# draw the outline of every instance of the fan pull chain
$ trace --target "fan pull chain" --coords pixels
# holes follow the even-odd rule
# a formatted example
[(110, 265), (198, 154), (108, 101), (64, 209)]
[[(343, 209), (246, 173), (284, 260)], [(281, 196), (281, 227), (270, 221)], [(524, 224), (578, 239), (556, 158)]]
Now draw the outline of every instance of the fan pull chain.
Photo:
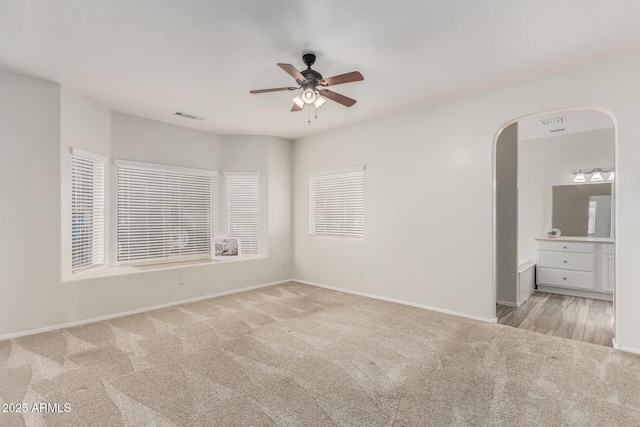
[(308, 110), (308, 124), (310, 124), (310, 108), (306, 109)]

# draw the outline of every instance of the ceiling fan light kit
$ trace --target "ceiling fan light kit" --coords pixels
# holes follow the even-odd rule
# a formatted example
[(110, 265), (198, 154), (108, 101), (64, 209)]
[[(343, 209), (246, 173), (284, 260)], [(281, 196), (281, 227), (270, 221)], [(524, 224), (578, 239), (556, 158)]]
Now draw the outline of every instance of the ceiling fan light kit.
[(302, 96), (304, 103), (309, 104), (313, 104), (316, 99), (316, 95), (315, 91), (311, 88), (309, 87), (303, 91)]
[(310, 68), (315, 63), (316, 57), (314, 53), (305, 53), (302, 57), (307, 69), (300, 71), (290, 64), (278, 63), (277, 65), (294, 78), (299, 87), (284, 87), (268, 89), (252, 90), (249, 93), (254, 94), (281, 91), (289, 91), (302, 89), (301, 93), (293, 98), (294, 104), (290, 111), (301, 111), (307, 103), (314, 106), (317, 111), (328, 99), (350, 108), (357, 101), (323, 87), (365, 80), (360, 72), (356, 71), (327, 78), (325, 78), (318, 72)]

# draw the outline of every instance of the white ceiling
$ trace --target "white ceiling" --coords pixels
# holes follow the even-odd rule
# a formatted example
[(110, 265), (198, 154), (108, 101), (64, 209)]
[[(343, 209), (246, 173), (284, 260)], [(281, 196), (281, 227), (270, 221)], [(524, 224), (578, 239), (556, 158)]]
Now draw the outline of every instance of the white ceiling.
[[(526, 1), (500, 0), (400, 0), (396, 2), (364, 0), (237, 0), (55, 0), (1, 1), (0, 6), (0, 65), (2, 69), (48, 79), (101, 102), (115, 110), (222, 134), (263, 134), (295, 138), (556, 74), (588, 64), (623, 56), (640, 50), (640, 2), (636, 0)], [(313, 50), (319, 55), (314, 68), (326, 77), (355, 70), (363, 73), (365, 81), (335, 87), (335, 91), (359, 100), (351, 109), (329, 101), (319, 112), (319, 118), (307, 124), (307, 111), (290, 113), (292, 93), (286, 92), (250, 95), (248, 90), (293, 85), (293, 79), (275, 65), (278, 61), (304, 68), (300, 57), (303, 50)], [(177, 110), (206, 117), (202, 123), (171, 115)]]
[(590, 131), (615, 127), (612, 119), (604, 112), (592, 109), (584, 109), (559, 112), (525, 119), (518, 122), (518, 141), (524, 141)]

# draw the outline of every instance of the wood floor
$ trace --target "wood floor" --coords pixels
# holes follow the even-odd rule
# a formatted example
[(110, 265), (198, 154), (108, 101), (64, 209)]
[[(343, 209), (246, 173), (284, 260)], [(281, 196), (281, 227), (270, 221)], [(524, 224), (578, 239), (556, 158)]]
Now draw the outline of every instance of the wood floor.
[(612, 347), (613, 329), (613, 302), (540, 292), (537, 291), (519, 308), (497, 305), (497, 311), (498, 323), (505, 325), (542, 333), (606, 346)]

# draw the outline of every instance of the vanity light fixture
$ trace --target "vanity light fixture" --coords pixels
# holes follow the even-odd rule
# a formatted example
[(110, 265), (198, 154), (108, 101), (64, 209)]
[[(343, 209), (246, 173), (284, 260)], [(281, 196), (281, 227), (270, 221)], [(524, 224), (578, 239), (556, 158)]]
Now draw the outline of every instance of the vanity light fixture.
[[(591, 170), (582, 171), (581, 168), (578, 172), (574, 171), (571, 173), (574, 175), (573, 182), (577, 183), (594, 182), (600, 182), (605, 180), (603, 174), (604, 173), (609, 173), (607, 181), (615, 181), (615, 173), (613, 168), (601, 169), (603, 168), (595, 168)], [(591, 175), (589, 179), (587, 179), (586, 175)]]

